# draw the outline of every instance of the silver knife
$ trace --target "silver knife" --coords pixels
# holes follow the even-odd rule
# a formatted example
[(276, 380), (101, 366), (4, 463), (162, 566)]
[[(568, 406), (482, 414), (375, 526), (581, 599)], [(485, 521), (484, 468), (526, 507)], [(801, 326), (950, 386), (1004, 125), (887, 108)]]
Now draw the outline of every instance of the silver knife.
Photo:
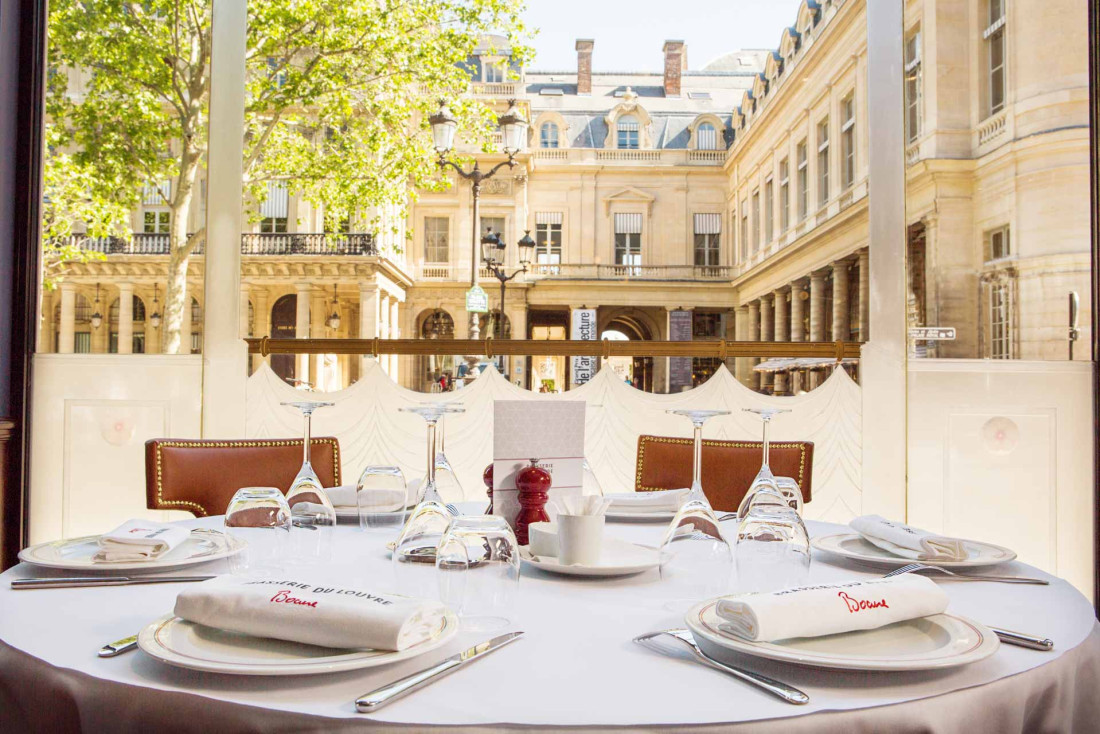
[(198, 582), (215, 578), (211, 574), (202, 576), (181, 576), (117, 577), (113, 576), (93, 577), (75, 577), (29, 578), (15, 579), (11, 581), (11, 588), (15, 590), (112, 586), (165, 583)]
[(98, 651), (98, 656), (102, 658), (113, 657), (129, 651), (137, 647), (138, 634), (107, 644)]
[(1048, 638), (1042, 638), (1001, 628), (990, 627), (1002, 643), (1043, 651), (1051, 651), (1054, 647), (1054, 642)]
[(368, 713), (376, 711), (385, 705), (427, 685), (478, 658), (508, 644), (523, 635), (523, 630), (500, 635), (447, 658), (432, 667), (412, 674), (366, 694), (356, 699), (356, 709), (362, 713)]

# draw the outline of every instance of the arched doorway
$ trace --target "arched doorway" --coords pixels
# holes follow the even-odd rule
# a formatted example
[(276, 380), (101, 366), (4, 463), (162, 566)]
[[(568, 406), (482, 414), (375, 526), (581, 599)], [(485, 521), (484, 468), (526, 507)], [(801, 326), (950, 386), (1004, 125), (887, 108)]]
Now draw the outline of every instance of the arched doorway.
[[(418, 372), (422, 377), (421, 391), (432, 392), (443, 390), (440, 379), (444, 377), (449, 385), (457, 375), (454, 355), (429, 355), (418, 357)], [(421, 339), (454, 339), (454, 322), (452, 317), (443, 309), (434, 309), (423, 312), (420, 318), (419, 334)]]
[[(296, 334), (297, 304), (297, 294), (288, 294), (279, 298), (272, 307), (271, 316), (271, 338), (295, 338)], [(295, 355), (285, 354), (270, 355), (270, 364), (273, 371), (288, 384), (295, 385), (296, 375), (296, 364)]]
[[(641, 390), (652, 392), (654, 379), (654, 357), (613, 357), (608, 362), (608, 366), (616, 372), (620, 378)], [(601, 339), (626, 341), (631, 340), (651, 340), (652, 336), (649, 328), (641, 319), (629, 314), (620, 314), (611, 319), (600, 334)]]

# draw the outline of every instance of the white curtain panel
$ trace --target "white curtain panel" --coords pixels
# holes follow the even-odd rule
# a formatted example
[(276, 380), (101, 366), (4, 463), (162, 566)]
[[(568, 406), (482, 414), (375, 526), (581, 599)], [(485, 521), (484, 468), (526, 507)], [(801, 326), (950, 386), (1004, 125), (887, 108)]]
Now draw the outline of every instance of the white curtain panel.
[(666, 414), (666, 409), (728, 409), (732, 414), (711, 419), (704, 428), (704, 439), (760, 440), (761, 422), (755, 414), (743, 412), (743, 408), (772, 406), (792, 409), (774, 418), (772, 439), (814, 441), (813, 502), (806, 506), (806, 517), (844, 523), (861, 512), (861, 390), (843, 370), (837, 370), (816, 390), (799, 396), (777, 397), (760, 395), (743, 386), (723, 366), (704, 384), (683, 393), (664, 395), (646, 393), (626, 385), (610, 369), (602, 369), (591, 382), (563, 394), (539, 394), (512, 385), (490, 366), (471, 385), (449, 393), (423, 394), (400, 387), (372, 360), (367, 358), (364, 377), (344, 391), (308, 395), (287, 385), (265, 365), (249, 378), (247, 389), (247, 435), (252, 438), (295, 437), (302, 434), (302, 414), (278, 403), (309, 398), (333, 401), (335, 406), (318, 410), (313, 417), (313, 436), (335, 435), (340, 441), (343, 481), (352, 484), (367, 465), (397, 465), (409, 480), (423, 476), (425, 469), (426, 422), (415, 414), (400, 412), (399, 408), (427, 402), (445, 402), (463, 405), (467, 412), (446, 416), (445, 451), (470, 501), (486, 497), (480, 475), (492, 459), (493, 400), (583, 400), (587, 403), (585, 452), (606, 493), (633, 490), (637, 441), (640, 434), (691, 437), (690, 421)]

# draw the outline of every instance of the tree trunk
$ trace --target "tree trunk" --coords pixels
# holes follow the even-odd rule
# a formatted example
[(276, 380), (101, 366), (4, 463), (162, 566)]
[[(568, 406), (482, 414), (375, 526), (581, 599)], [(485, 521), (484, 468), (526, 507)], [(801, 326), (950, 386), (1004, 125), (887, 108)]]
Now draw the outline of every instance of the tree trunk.
[(191, 352), (190, 344), (181, 344), (181, 331), (183, 319), (191, 317), (190, 300), (187, 290), (187, 274), (190, 256), (203, 237), (199, 234), (189, 236), (187, 229), (195, 182), (200, 160), (199, 152), (185, 146), (181, 156), (180, 171), (175, 192), (170, 203), (171, 213), (169, 249), (168, 282), (166, 286), (163, 318), (164, 330), (162, 340), (162, 351), (167, 354), (187, 354)]

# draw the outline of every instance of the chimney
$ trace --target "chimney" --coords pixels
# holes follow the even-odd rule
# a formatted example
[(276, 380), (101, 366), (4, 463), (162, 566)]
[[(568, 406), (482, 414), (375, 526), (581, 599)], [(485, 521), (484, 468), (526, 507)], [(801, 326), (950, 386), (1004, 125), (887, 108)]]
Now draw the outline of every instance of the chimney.
[(576, 39), (575, 48), (577, 52), (577, 95), (591, 95), (592, 91), (592, 56), (594, 45), (594, 39)]
[(663, 44), (664, 62), (664, 92), (666, 97), (679, 97), (681, 93), (681, 80), (682, 74), (687, 68), (687, 51), (685, 43), (681, 40), (668, 40)]

